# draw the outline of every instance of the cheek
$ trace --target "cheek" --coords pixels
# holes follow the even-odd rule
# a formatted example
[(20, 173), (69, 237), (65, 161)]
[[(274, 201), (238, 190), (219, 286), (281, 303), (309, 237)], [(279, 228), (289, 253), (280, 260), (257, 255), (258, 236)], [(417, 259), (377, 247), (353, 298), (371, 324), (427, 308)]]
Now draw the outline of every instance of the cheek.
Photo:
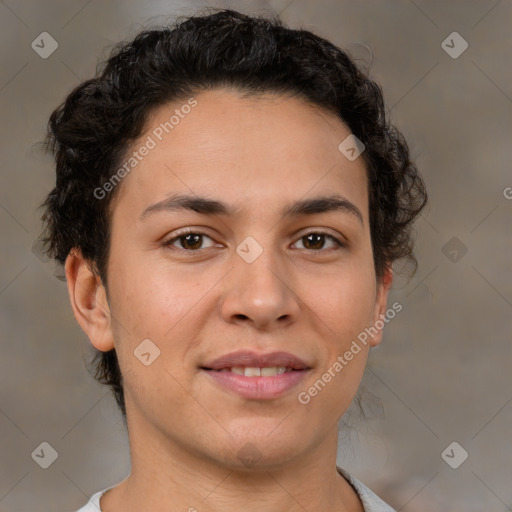
[(343, 415), (356, 394), (366, 366), (369, 348), (368, 343), (360, 341), (359, 336), (370, 326), (375, 302), (375, 283), (371, 273), (367, 275), (351, 273), (349, 277), (332, 279), (328, 293), (318, 293), (316, 306), (311, 308), (317, 313), (317, 323), (324, 350), (316, 377), (308, 389), (303, 389), (302, 399), (309, 402), (310, 411), (313, 416), (334, 418)]
[(336, 345), (343, 345), (348, 343), (369, 325), (372, 320), (375, 305), (376, 291), (376, 284), (375, 277), (371, 269), (365, 271), (362, 265), (358, 268), (340, 269), (339, 273), (333, 274), (320, 285), (316, 287), (314, 293), (310, 294), (310, 307), (317, 315), (319, 321), (323, 322), (337, 341)]
[[(116, 327), (114, 337), (122, 373), (127, 375), (125, 379), (126, 387), (132, 389), (132, 395), (136, 397), (138, 388), (142, 396), (165, 396), (171, 401), (180, 402), (184, 387), (177, 385), (178, 380), (186, 388), (190, 387), (190, 380), (193, 376), (191, 354), (196, 349), (214, 304), (209, 299), (208, 292), (220, 278), (216, 275), (207, 276), (197, 271), (187, 273), (172, 267), (167, 263), (132, 262), (127, 259), (116, 268), (112, 289), (113, 323)], [(158, 356), (150, 366), (144, 366), (139, 359), (135, 356), (142, 342), (148, 338), (160, 351)], [(184, 395), (183, 404), (188, 399)]]
[(203, 292), (203, 287), (196, 275), (187, 276), (168, 266), (153, 263), (149, 264), (141, 258), (140, 261), (125, 259), (123, 263), (117, 266), (112, 284), (112, 297), (116, 305), (115, 314), (116, 320), (123, 325), (132, 337), (152, 338), (163, 341), (170, 330), (184, 327), (181, 320), (189, 314), (197, 303)]
[[(131, 403), (138, 403), (140, 408), (148, 410), (148, 414), (158, 415), (157, 405), (161, 401), (177, 408), (184, 407), (190, 403), (190, 396), (186, 390), (190, 387), (187, 354), (194, 346), (194, 340), (198, 339), (198, 333), (202, 328), (204, 320), (199, 301), (206, 291), (202, 283), (197, 277), (188, 277), (169, 268), (126, 259), (116, 267), (111, 279), (111, 300), (115, 343), (127, 398)], [(146, 366), (136, 355), (142, 353), (139, 347), (143, 341), (148, 339), (157, 346), (157, 350), (150, 343), (144, 351), (150, 353), (150, 364)], [(147, 399), (149, 397), (159, 397), (157, 401)]]

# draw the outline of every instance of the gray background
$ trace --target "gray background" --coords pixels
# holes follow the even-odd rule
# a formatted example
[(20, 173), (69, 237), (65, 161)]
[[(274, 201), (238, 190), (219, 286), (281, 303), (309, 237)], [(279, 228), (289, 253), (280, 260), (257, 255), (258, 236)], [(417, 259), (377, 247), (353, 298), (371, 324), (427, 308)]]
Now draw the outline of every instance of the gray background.
[[(382, 86), (393, 120), (405, 134), (430, 192), (430, 207), (417, 222), (418, 273), (411, 279), (397, 278), (390, 300), (403, 303), (403, 310), (386, 328), (383, 344), (372, 353), (365, 384), (382, 404), (366, 399), (371, 418), (363, 423), (351, 414), (352, 428), (341, 436), (338, 462), (400, 511), (512, 511), (512, 369), (511, 321), (512, 289), (510, 224), (512, 207), (510, 160), (512, 98), (511, 81), (511, 2), (506, 0), (452, 1), (288, 1), (209, 3), (216, 7), (230, 6), (249, 13), (281, 12), (286, 23), (312, 30), (352, 52)], [(1, 127), (0, 250), (0, 511), (75, 511), (93, 493), (124, 478), (129, 470), (128, 446), (123, 424), (108, 390), (94, 382), (83, 365), (90, 344), (73, 319), (65, 285), (53, 276), (54, 267), (33, 253), (32, 245), (42, 229), (36, 208), (55, 180), (51, 160), (37, 149), (50, 113), (80, 80), (91, 77), (106, 48), (135, 34), (141, 26), (166, 21), (159, 15), (189, 15), (207, 3), (167, 1), (0, 1), (0, 100), (3, 122)], [(42, 31), (49, 32), (60, 46), (48, 59), (42, 59), (30, 46)], [(42, 469), (30, 455), (45, 440), (58, 452), (58, 459), (47, 469)], [(440, 44), (455, 30), (470, 44), (463, 54), (453, 59)], [(470, 456), (455, 470), (440, 455), (454, 440), (459, 443), (446, 460), (459, 463), (463, 448)], [(459, 42), (447, 42), (459, 50)]]

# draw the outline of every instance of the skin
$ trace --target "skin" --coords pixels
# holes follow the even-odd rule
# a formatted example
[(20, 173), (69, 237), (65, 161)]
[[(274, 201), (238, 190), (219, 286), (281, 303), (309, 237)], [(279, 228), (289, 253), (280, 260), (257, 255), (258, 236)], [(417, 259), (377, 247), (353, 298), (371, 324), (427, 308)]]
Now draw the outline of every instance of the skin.
[[(306, 406), (298, 402), (297, 393), (308, 389), (348, 349), (357, 335), (383, 315), (392, 278), (390, 270), (379, 280), (375, 276), (369, 226), (367, 180), (363, 158), (350, 162), (337, 147), (351, 132), (339, 119), (297, 98), (269, 94), (243, 99), (238, 92), (221, 89), (196, 94), (197, 106), (124, 178), (112, 207), (112, 235), (108, 274), (108, 292), (77, 249), (70, 254), (65, 264), (69, 293), (76, 320), (99, 351), (116, 349), (123, 374), (132, 465), (131, 475), (100, 499), (103, 512), (160, 511), (239, 511), (242, 504), (245, 511), (363, 511), (361, 502), (348, 482), (336, 472), (338, 422), (354, 398), (365, 368), (369, 347), (381, 343), (381, 331)], [(302, 358), (311, 368), (302, 383), (282, 396), (271, 400), (248, 400), (221, 388), (198, 368), (208, 361), (241, 348), (264, 352), (283, 350)], [(177, 193), (205, 196), (224, 202), (237, 211), (232, 215), (207, 215), (187, 210), (154, 212), (140, 219), (145, 208)], [(281, 209), (295, 201), (336, 194), (344, 197), (359, 209), (363, 218), (342, 210), (290, 217), (282, 215)], [(166, 121), (182, 103), (160, 106), (149, 119), (148, 128), (132, 149), (137, 149), (158, 124)], [(146, 367), (133, 354), (143, 339), (150, 339), (160, 350), (160, 356)], [(250, 235), (264, 250), (251, 264), (238, 255), (236, 247)], [(249, 468), (237, 454), (250, 442), (261, 458)], [(183, 227), (206, 235), (200, 242), (174, 238)], [(328, 237), (307, 241), (305, 233), (326, 231), (346, 244), (342, 248)]]

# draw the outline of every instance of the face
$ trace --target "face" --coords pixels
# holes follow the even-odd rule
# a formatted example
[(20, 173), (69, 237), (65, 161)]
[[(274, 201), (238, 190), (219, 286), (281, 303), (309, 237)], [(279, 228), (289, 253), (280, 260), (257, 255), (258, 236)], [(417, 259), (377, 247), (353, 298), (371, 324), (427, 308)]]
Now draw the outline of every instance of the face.
[[(160, 107), (150, 118), (147, 131), (129, 152), (138, 151), (140, 160), (124, 178), (113, 206), (111, 248), (108, 270), (109, 301), (103, 312), (107, 320), (90, 317), (80, 322), (100, 351), (116, 348), (123, 376), (129, 428), (148, 439), (156, 439), (227, 467), (243, 467), (246, 455), (256, 455), (261, 466), (268, 467), (301, 457), (332, 437), (339, 420), (354, 397), (363, 374), (369, 347), (380, 342), (380, 333), (354, 348), (354, 340), (385, 311), (389, 278), (377, 281), (374, 269), (368, 211), (368, 184), (362, 157), (350, 162), (337, 148), (351, 132), (339, 119), (297, 99), (268, 95), (243, 99), (237, 92), (218, 90), (196, 94), (193, 108), (182, 108), (186, 102)], [(162, 128), (177, 109), (181, 114), (167, 132)]]

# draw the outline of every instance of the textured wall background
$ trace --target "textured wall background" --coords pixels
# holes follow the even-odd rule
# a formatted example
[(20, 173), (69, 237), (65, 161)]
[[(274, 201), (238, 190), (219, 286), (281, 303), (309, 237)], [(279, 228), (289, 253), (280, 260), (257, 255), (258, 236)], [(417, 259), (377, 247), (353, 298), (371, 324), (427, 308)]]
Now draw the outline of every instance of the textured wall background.
[[(1, 129), (0, 252), (0, 512), (76, 510), (94, 492), (123, 479), (129, 471), (128, 443), (122, 422), (108, 390), (94, 383), (83, 365), (90, 344), (73, 319), (65, 285), (54, 278), (52, 265), (33, 254), (32, 245), (42, 229), (36, 208), (55, 180), (51, 161), (36, 149), (51, 111), (79, 81), (91, 76), (106, 47), (134, 35), (143, 24), (163, 22), (165, 16), (188, 15), (204, 5), (230, 6), (248, 13), (279, 12), (292, 27), (305, 26), (352, 52), (383, 87), (392, 118), (406, 136), (429, 189), (431, 204), (417, 224), (418, 272), (412, 280), (397, 279), (389, 302), (400, 301), (405, 308), (386, 328), (383, 344), (372, 353), (366, 383), (383, 405), (370, 407), (373, 419), (355, 423), (350, 432), (340, 437), (339, 462), (401, 512), (512, 511), (512, 365), (511, 320), (512, 290), (511, 251), (512, 176), (510, 172), (512, 109), (512, 3), (508, 0), (412, 0), (220, 2), (134, 1), (7, 1), (0, 2), (0, 103), (3, 115)], [(45, 441), (58, 452), (58, 459), (47, 469), (42, 469), (31, 455)], [(48, 32), (59, 45), (55, 52), (43, 59), (40, 55), (51, 50), (51, 40), (41, 32)]]

